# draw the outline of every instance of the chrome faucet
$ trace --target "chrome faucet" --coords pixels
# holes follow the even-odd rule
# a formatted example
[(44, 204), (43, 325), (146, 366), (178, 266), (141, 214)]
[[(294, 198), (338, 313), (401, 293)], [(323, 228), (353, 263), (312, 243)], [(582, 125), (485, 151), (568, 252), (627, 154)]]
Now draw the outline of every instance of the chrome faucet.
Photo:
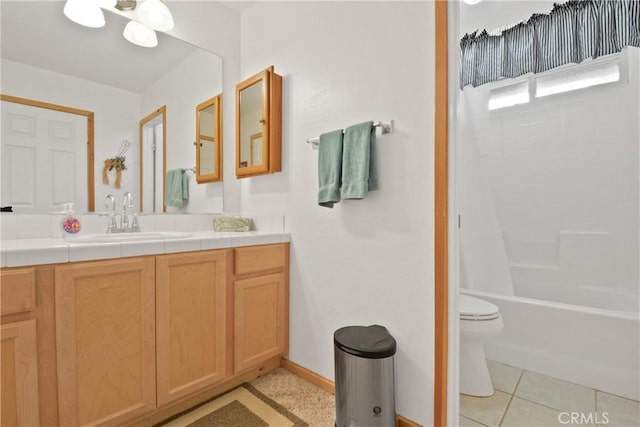
[[(134, 211), (133, 200), (133, 195), (129, 192), (125, 192), (123, 196), (123, 207), (121, 219), (121, 231), (126, 232), (140, 232), (141, 230), (139, 224), (137, 215)], [(131, 220), (129, 220), (129, 216), (131, 216)]]
[(118, 226), (115, 218), (116, 216), (115, 200), (114, 196), (110, 194), (105, 197), (105, 208), (108, 212), (108, 216), (109, 218), (106, 233), (140, 232), (141, 230), (138, 220), (138, 216), (133, 210), (133, 197), (130, 192), (125, 192), (123, 196), (122, 211), (120, 215), (120, 226)]
[(125, 192), (123, 196), (122, 206), (121, 223), (121, 228), (124, 232), (129, 229), (129, 211), (133, 211), (133, 198), (130, 192)]
[(113, 195), (109, 194), (105, 197), (105, 210), (107, 211), (108, 219), (108, 223), (106, 233), (117, 232), (118, 227), (117, 226), (115, 217), (116, 213), (116, 209), (115, 198)]

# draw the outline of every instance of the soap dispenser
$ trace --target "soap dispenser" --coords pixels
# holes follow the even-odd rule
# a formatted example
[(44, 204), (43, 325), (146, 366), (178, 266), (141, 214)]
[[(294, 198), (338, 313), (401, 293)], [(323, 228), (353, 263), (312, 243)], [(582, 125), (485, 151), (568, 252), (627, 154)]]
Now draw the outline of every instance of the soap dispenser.
[(71, 202), (63, 204), (63, 213), (64, 215), (61, 221), (61, 228), (62, 234), (64, 238), (74, 235), (80, 232), (81, 228), (80, 221), (75, 217), (74, 210), (74, 203)]

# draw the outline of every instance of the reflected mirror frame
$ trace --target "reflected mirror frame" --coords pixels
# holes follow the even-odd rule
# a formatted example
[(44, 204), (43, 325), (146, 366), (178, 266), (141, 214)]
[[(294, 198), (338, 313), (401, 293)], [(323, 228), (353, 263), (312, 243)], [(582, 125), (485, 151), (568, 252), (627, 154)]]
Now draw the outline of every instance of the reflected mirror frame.
[[(269, 140), (269, 133), (266, 132), (267, 122), (270, 116), (269, 111), (270, 74), (273, 70), (271, 67), (247, 79), (236, 86), (236, 176), (239, 178), (269, 172)], [(247, 166), (241, 164), (241, 99), (240, 101), (242, 91), (262, 81), (262, 151), (263, 163), (259, 165)]]
[[(194, 142), (196, 155), (196, 183), (219, 182), (223, 180), (222, 167), (223, 169), (222, 157), (223, 153), (222, 132), (222, 93), (215, 96), (197, 105), (196, 110), (196, 141)], [(214, 109), (214, 164), (214, 172), (209, 174), (201, 174), (200, 151), (201, 144), (200, 119), (200, 112), (212, 106)]]

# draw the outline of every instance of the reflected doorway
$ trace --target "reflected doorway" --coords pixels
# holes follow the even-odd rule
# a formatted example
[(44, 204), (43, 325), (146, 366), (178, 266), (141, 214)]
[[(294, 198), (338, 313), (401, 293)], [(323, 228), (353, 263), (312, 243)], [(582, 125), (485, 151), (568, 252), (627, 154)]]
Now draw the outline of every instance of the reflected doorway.
[(141, 120), (139, 126), (140, 154), (140, 211), (144, 213), (157, 213), (166, 211), (166, 207), (164, 204), (164, 194), (166, 170), (166, 106), (162, 106)]

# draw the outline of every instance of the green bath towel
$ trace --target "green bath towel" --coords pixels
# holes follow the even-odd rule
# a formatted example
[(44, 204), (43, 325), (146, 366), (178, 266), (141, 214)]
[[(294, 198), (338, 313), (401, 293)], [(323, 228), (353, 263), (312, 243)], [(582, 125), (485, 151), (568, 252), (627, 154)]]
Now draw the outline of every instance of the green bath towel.
[(183, 169), (176, 169), (167, 172), (165, 193), (165, 205), (183, 209), (185, 201), (188, 201), (189, 196), (188, 189), (188, 177)]
[(342, 186), (341, 193), (342, 199), (361, 199), (365, 197), (369, 191), (378, 190), (377, 167), (377, 163), (375, 145), (375, 128), (372, 121), (362, 123), (345, 128), (342, 167)]
[(343, 135), (342, 130), (337, 130), (320, 135), (318, 163), (319, 186), (318, 201), (319, 205), (324, 207), (333, 208), (334, 204), (340, 202), (340, 188), (342, 169)]

